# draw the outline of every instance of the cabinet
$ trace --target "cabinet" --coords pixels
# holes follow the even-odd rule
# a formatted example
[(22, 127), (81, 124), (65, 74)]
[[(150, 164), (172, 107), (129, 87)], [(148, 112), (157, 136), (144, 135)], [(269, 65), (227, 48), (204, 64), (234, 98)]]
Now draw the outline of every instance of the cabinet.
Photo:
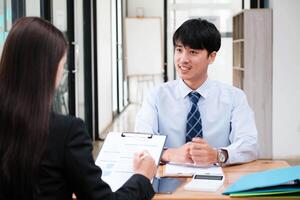
[(258, 138), (260, 158), (272, 158), (272, 9), (251, 9), (249, 10), (245, 10), (233, 17), (233, 85), (245, 91), (250, 106), (253, 110), (255, 115), (256, 124), (258, 131)]

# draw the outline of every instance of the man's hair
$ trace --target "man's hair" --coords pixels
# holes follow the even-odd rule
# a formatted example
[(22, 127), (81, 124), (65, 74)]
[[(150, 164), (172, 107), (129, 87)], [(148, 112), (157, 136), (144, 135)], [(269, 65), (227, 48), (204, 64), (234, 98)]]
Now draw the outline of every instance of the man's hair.
[(173, 36), (173, 45), (176, 46), (180, 42), (183, 46), (187, 46), (193, 49), (204, 49), (208, 51), (208, 55), (214, 51), (218, 51), (221, 45), (221, 37), (220, 33), (215, 26), (215, 25), (207, 21), (200, 18), (196, 19), (191, 19), (184, 22), (175, 32)]

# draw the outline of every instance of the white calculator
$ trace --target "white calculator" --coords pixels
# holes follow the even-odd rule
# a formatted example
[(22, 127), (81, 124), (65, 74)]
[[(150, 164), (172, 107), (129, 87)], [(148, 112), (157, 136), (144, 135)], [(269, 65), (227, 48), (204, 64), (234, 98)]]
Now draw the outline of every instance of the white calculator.
[(222, 174), (208, 174), (202, 173), (204, 174), (195, 174), (190, 182), (185, 185), (184, 188), (185, 190), (194, 191), (201, 191), (214, 192), (216, 191), (223, 185), (224, 181), (224, 175)]

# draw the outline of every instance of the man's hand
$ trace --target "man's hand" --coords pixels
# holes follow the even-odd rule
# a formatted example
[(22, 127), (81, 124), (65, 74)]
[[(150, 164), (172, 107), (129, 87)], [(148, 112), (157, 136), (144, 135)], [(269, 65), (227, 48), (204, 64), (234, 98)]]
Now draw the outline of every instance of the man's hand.
[(193, 162), (198, 165), (205, 166), (207, 166), (213, 164), (217, 162), (217, 150), (213, 148), (204, 140), (200, 138), (193, 138), (191, 143), (189, 147), (189, 153)]
[(193, 163), (193, 160), (191, 159), (190, 152), (190, 147), (191, 143), (187, 143), (182, 146), (178, 148), (170, 148), (164, 151), (162, 157), (162, 161), (167, 162), (184, 163)]

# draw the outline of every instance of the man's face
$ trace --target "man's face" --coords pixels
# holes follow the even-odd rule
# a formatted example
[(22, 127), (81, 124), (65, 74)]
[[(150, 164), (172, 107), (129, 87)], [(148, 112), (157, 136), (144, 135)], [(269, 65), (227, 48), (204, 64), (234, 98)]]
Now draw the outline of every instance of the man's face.
[(178, 43), (177, 43), (175, 47), (174, 58), (175, 67), (178, 74), (190, 88), (195, 89), (197, 89), (207, 78), (207, 73), (208, 65), (213, 62), (216, 54), (216, 52), (212, 52), (209, 56), (207, 50), (203, 49), (204, 50), (196, 49), (192, 49), (187, 46), (183, 46), (180, 42)]

